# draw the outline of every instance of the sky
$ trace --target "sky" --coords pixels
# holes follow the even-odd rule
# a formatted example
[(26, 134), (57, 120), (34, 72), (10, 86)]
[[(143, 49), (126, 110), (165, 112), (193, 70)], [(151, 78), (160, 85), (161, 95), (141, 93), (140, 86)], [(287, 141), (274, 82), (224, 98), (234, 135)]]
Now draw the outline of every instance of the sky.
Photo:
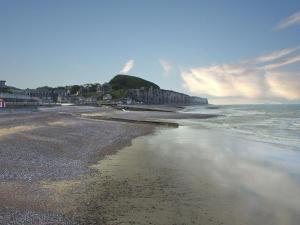
[(105, 1), (97, 0), (0, 0), (0, 80), (6, 80), (8, 85), (24, 88), (32, 88), (45, 85), (56, 86), (90, 83), (103, 83), (108, 81), (115, 75), (120, 73), (138, 76), (156, 83), (162, 88), (208, 98), (210, 103), (223, 104), (268, 103), (300, 103), (300, 0), (254, 0), (250, 1), (238, 0), (217, 1), (211, 0), (202, 1), (180, 0), (109, 0)]

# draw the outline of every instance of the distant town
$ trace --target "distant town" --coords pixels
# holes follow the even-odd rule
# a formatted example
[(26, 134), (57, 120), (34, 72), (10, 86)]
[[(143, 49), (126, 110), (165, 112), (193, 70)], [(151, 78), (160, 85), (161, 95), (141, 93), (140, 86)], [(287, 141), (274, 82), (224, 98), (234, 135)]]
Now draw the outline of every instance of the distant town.
[(116, 75), (111, 81), (103, 84), (97, 83), (78, 85), (74, 85), (58, 87), (50, 87), (46, 86), (33, 89), (21, 89), (7, 85), (7, 82), (3, 80), (0, 81), (0, 108), (8, 107), (31, 106), (70, 104), (75, 105), (92, 105), (96, 106), (108, 104), (159, 104), (182, 105), (191, 105), (208, 104), (207, 99), (193, 96), (191, 96), (173, 91), (161, 89), (158, 85), (135, 76), (123, 75)]

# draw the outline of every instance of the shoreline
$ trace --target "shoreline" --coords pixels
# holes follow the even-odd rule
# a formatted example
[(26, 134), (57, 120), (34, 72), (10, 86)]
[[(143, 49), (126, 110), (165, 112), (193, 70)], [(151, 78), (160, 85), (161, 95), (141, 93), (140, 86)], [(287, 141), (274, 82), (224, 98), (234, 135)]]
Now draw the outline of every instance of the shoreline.
[[(214, 132), (210, 130), (201, 130), (182, 126), (177, 129), (156, 129), (155, 133), (135, 138), (132, 144), (113, 155), (108, 156), (91, 167), (99, 171), (89, 176), (84, 176), (79, 181), (70, 183), (60, 182), (44, 185), (52, 190), (56, 199), (66, 199), (65, 213), (80, 224), (137, 224), (142, 225), (151, 224), (162, 225), (184, 224), (233, 225), (237, 224), (266, 225), (297, 225), (299, 220), (299, 201), (300, 191), (296, 182), (290, 178), (290, 174), (277, 165), (270, 166), (265, 162), (277, 162), (261, 156), (261, 151), (274, 155), (281, 149), (264, 143), (258, 143), (221, 132)], [(228, 151), (226, 143), (229, 139), (236, 146), (231, 148), (233, 152)], [(198, 137), (205, 138), (205, 142), (194, 140)], [(215, 146), (215, 138), (219, 139), (220, 146)], [(276, 194), (277, 186), (282, 192), (280, 196)], [(251, 145), (255, 145), (257, 152), (252, 152)], [(255, 177), (250, 175), (256, 173)]]
[[(234, 132), (213, 128), (203, 129), (196, 120), (207, 117), (202, 114), (169, 112), (139, 111), (120, 111), (109, 108), (79, 107), (61, 107), (41, 110), (35, 113), (16, 114), (0, 117), (0, 180), (0, 221), (6, 224), (51, 224), (76, 225), (96, 224), (117, 225), (137, 224), (174, 225), (188, 224), (229, 225), (245, 224), (258, 225), (297, 225), (300, 218), (299, 210), (300, 194), (298, 176), (300, 172), (298, 161), (299, 155), (298, 151), (282, 151), (282, 147), (245, 137), (241, 137)], [(173, 122), (183, 124), (176, 128), (135, 122), (143, 120)], [(122, 121), (110, 121), (93, 119), (98, 116), (103, 117), (120, 118)]]
[[(134, 112), (126, 112), (113, 110), (109, 108), (79, 107), (55, 107), (53, 108), (43, 108), (36, 112), (19, 112), (11, 114), (3, 114), (0, 118), (1, 129), (0, 130), (1, 147), (2, 156), (0, 160), (0, 211), (0, 218), (8, 223), (15, 224), (36, 221), (38, 225), (51, 220), (54, 224), (74, 224), (69, 218), (65, 218), (64, 214), (56, 210), (58, 204), (51, 201), (49, 190), (44, 187), (45, 182), (73, 182), (84, 176), (90, 176), (98, 172), (91, 166), (105, 158), (109, 155), (113, 155), (130, 145), (135, 138), (153, 133), (164, 118), (174, 117), (180, 118), (177, 112), (146, 112), (142, 111)], [(87, 120), (85, 115), (100, 114), (113, 115), (121, 121)], [(150, 123), (131, 123), (131, 117), (137, 117), (142, 118), (149, 118)], [(155, 118), (156, 123), (151, 122)], [(187, 116), (182, 114), (183, 119)]]

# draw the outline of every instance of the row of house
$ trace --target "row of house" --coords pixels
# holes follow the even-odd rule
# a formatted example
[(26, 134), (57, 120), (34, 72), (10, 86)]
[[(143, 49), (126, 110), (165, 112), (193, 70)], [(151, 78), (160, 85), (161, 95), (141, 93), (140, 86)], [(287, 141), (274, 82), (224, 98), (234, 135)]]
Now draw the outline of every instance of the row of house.
[(52, 88), (47, 86), (41, 87), (34, 89), (20, 89), (13, 87), (7, 86), (5, 80), (0, 80), (0, 94), (5, 95), (5, 99), (2, 95), (1, 102), (1, 107), (6, 106), (5, 102), (16, 102), (15, 100), (21, 101), (19, 102), (24, 102), (24, 98), (27, 102), (28, 99), (33, 100), (42, 104), (47, 103), (61, 103), (88, 104), (92, 104), (96, 103), (100, 100), (111, 100), (110, 90), (111, 92), (111, 87), (109, 83), (99, 84), (99, 83), (79, 85), (68, 86)]
[(110, 92), (111, 88), (109, 84), (105, 83), (102, 85), (98, 83), (93, 84), (77, 85), (70, 86), (60, 87), (55, 88), (44, 86), (46, 87), (41, 87), (34, 89), (26, 89), (24, 94), (31, 97), (35, 97), (39, 98), (44, 102), (57, 102), (61, 103), (66, 102), (76, 103), (85, 101), (88, 103), (93, 102), (97, 103), (97, 100), (101, 99)]
[(0, 82), (0, 108), (12, 107), (29, 106), (35, 106), (39, 105), (40, 99), (38, 98), (31, 97), (25, 94), (24, 90), (19, 89), (14, 87), (8, 86), (6, 85), (6, 81), (2, 80)]

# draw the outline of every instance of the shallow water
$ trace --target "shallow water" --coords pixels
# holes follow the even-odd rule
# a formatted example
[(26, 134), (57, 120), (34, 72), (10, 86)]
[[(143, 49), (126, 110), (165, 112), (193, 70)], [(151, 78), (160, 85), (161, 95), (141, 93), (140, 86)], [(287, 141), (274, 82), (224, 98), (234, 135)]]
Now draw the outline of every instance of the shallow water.
[[(180, 180), (181, 188), (191, 193), (192, 208), (206, 209), (208, 214), (221, 223), (228, 224), (268, 224), (277, 225), (299, 224), (300, 218), (300, 152), (284, 146), (279, 146), (226, 132), (226, 130), (206, 129), (190, 126), (182, 126), (177, 129), (159, 131), (153, 136), (138, 138), (131, 148), (136, 149), (145, 149), (155, 153), (159, 160), (166, 159), (169, 163), (165, 167), (176, 166), (172, 169), (185, 172), (175, 179)], [(207, 182), (211, 188), (200, 201), (195, 197), (203, 191), (203, 182)]]
[(205, 106), (195, 107), (189, 107), (183, 111), (187, 113), (191, 112), (195, 113), (217, 114), (222, 116), (205, 120), (200, 120), (186, 121), (193, 125), (199, 125), (206, 128), (214, 128), (219, 130), (223, 130), (239, 135), (250, 137), (255, 140), (262, 141), (279, 145), (285, 145), (296, 150), (300, 150), (300, 104), (293, 104), (271, 105), (265, 104), (267, 105), (224, 105), (209, 107)]

